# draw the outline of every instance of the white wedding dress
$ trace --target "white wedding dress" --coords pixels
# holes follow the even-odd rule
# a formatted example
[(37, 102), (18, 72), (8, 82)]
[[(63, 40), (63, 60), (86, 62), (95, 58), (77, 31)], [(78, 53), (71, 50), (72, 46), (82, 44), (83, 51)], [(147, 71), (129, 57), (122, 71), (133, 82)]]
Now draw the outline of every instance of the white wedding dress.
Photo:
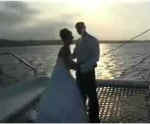
[(37, 122), (40, 123), (80, 123), (84, 123), (88, 122), (87, 115), (85, 109), (83, 105), (82, 97), (81, 96), (75, 80), (74, 79), (71, 75), (69, 71), (65, 66), (62, 59), (58, 57), (57, 61), (52, 73), (51, 80), (51, 81), (48, 87), (44, 93), (39, 105), (39, 110), (37, 118)]

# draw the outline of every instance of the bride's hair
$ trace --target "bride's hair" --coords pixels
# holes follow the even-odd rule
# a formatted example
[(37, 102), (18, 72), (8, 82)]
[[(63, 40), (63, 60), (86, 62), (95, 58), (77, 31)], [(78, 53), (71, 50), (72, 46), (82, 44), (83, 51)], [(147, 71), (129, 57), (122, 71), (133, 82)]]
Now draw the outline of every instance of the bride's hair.
[(61, 29), (59, 34), (62, 40), (66, 40), (70, 37), (67, 37), (72, 33), (66, 28), (62, 29)]

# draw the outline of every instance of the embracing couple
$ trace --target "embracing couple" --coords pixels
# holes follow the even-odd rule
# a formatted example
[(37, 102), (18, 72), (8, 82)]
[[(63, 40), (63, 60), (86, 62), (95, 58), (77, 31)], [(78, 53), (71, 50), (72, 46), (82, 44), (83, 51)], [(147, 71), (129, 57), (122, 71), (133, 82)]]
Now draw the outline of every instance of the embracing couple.
[[(99, 43), (97, 39), (90, 35), (86, 32), (86, 27), (84, 23), (85, 22), (79, 22), (77, 23), (76, 23), (75, 27), (77, 31), (81, 37), (80, 41), (77, 43), (75, 48), (73, 54), (71, 54), (69, 47), (72, 43), (73, 37), (71, 31), (66, 28), (62, 29), (60, 32), (60, 36), (64, 44), (62, 48), (60, 50), (58, 54), (57, 61), (52, 73), (51, 80), (48, 87), (45, 91), (39, 105), (38, 120), (36, 121), (44, 123), (46, 122), (49, 123), (80, 123), (93, 122), (98, 123), (100, 122), (99, 117), (99, 108), (96, 90), (95, 73), (95, 67), (97, 66), (97, 62), (99, 59)], [(74, 69), (76, 72), (76, 80), (73, 78), (70, 72), (71, 69)], [(88, 115), (87, 112), (85, 104), (88, 97), (89, 101), (89, 106)], [(73, 60), (75, 57), (77, 60), (75, 63)]]

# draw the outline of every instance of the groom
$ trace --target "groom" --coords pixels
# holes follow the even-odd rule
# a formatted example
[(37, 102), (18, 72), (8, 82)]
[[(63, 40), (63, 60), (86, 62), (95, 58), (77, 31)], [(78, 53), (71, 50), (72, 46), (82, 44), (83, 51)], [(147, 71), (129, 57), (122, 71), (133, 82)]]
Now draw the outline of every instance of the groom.
[(77, 57), (77, 60), (78, 68), (76, 72), (77, 82), (84, 99), (84, 104), (88, 96), (89, 99), (89, 116), (90, 122), (98, 123), (100, 122), (99, 117), (99, 108), (97, 96), (96, 89), (95, 72), (95, 67), (97, 66), (97, 62), (99, 59), (99, 44), (98, 40), (94, 37), (87, 33), (85, 24), (83, 23), (85, 22), (79, 22), (77, 23), (76, 23), (75, 27), (79, 35), (81, 35), (81, 38), (79, 43), (77, 43), (76, 47), (73, 54), (76, 59)]

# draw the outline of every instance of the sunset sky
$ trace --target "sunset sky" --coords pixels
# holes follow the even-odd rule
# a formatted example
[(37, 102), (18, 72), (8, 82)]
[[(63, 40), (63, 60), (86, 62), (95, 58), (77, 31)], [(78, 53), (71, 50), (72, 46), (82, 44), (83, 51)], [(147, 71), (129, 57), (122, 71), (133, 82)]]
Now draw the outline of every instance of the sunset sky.
[[(84, 21), (86, 24), (88, 32), (102, 40), (127, 40), (139, 33), (145, 30), (150, 28), (150, 0), (30, 0), (8, 1), (4, 1), (4, 0), (0, 2), (0, 38), (4, 38), (12, 40), (45, 40), (60, 39), (58, 34), (60, 29), (66, 27), (72, 30), (75, 39), (79, 37), (74, 28), (75, 23), (78, 21)], [(139, 40), (143, 39), (145, 40), (150, 39), (150, 32), (138, 39)]]

